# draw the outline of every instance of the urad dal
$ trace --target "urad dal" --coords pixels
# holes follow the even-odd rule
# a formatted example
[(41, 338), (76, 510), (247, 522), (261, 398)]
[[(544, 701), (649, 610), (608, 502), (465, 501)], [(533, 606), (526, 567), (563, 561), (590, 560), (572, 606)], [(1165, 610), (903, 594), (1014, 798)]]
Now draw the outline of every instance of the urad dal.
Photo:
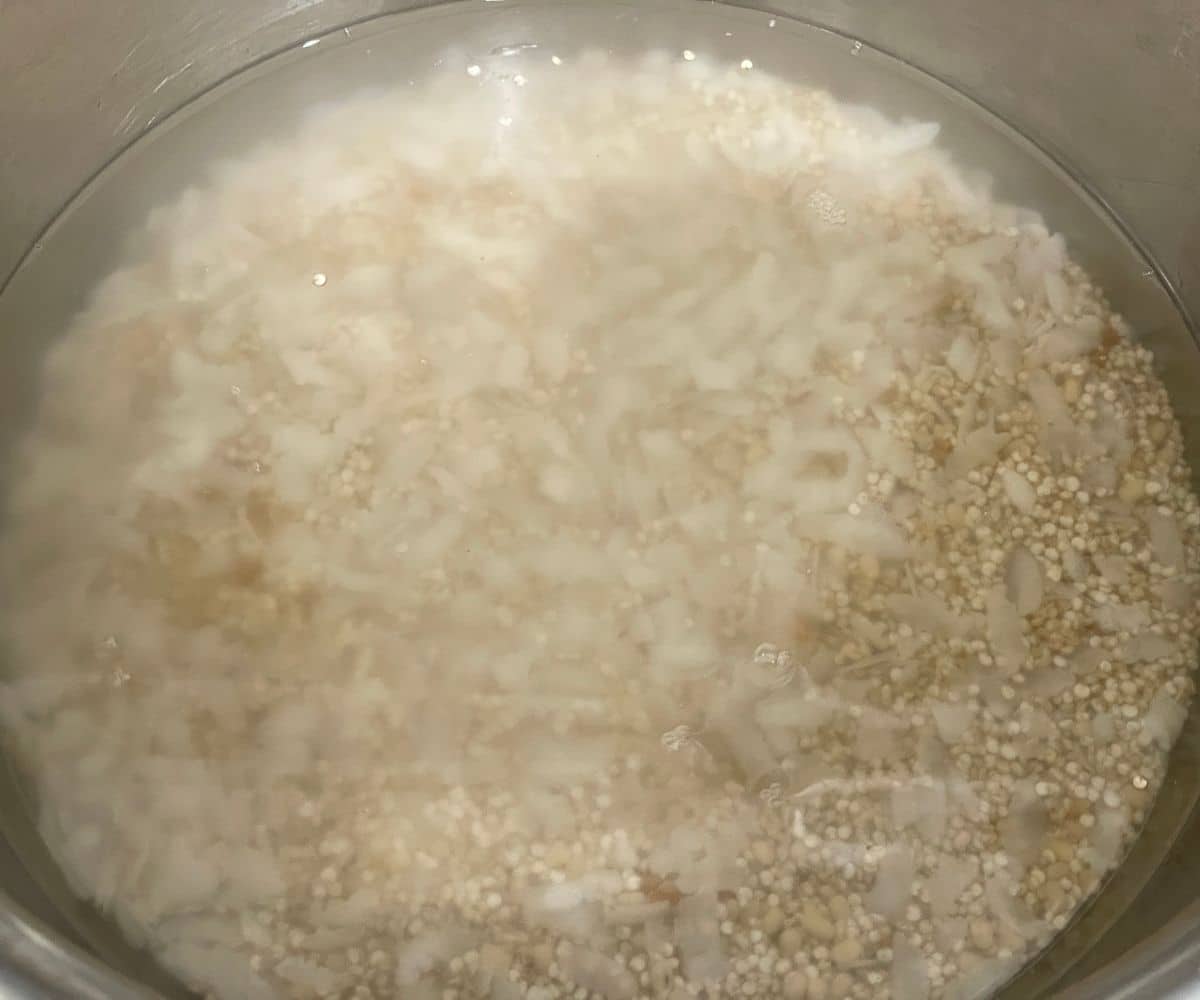
[(542, 56), (503, 80), (464, 64), (418, 88), (369, 94), (315, 112), (294, 138), (226, 163), (148, 221), (139, 253), (108, 278), (46, 361), (41, 409), (24, 445), (3, 541), (6, 634), (15, 665), (0, 698), (5, 726), (36, 789), (41, 831), (72, 885), (190, 985), (224, 999), (337, 998), (964, 998), (991, 990), (1048, 941), (1121, 858), (1151, 804), (1192, 694), (1199, 514), (1168, 399), (1143, 350), (1035, 212), (998, 203), (936, 147), (937, 125), (895, 122), (757, 72), (664, 53), (638, 63)]

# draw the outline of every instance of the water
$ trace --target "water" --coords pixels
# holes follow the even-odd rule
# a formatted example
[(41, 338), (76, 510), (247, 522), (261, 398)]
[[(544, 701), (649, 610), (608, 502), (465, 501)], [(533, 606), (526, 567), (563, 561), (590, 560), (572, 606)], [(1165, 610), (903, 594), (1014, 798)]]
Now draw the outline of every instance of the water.
[[(217, 88), (156, 127), (98, 178), (49, 231), (0, 298), (0, 324), (7, 336), (0, 388), (9, 405), (0, 443), (7, 447), (34, 397), (36, 368), (41, 348), (84, 302), (89, 287), (112, 267), (116, 234), (129, 233), (155, 207), (202, 179), (212, 162), (287, 135), (310, 107), (366, 89), (412, 83), (457, 63), (479, 78), (512, 77), (530, 60), (569, 62), (585, 47), (603, 47), (617, 54), (655, 48), (743, 66), (826, 87), (841, 99), (871, 104), (894, 116), (938, 120), (942, 126), (941, 140), (965, 165), (989, 172), (1001, 197), (1042, 208), (1051, 227), (1066, 233), (1076, 257), (1093, 273), (1136, 328), (1147, 332), (1175, 386), (1196, 385), (1195, 356), (1169, 298), (1156, 283), (1145, 281), (1146, 265), (1116, 226), (1034, 147), (954, 92), (851, 39), (785, 19), (742, 10), (687, 4), (636, 5), (579, 3), (459, 5), (371, 22), (309, 41)], [(1141, 884), (1136, 863), (1125, 885), (1118, 876), (1109, 906), (1033, 974), (1048, 983)], [(138, 961), (108, 930), (74, 905), (64, 902), (100, 949), (130, 968)], [(26, 832), (13, 835), (56, 897), (66, 899), (50, 865)], [(1159, 848), (1191, 798), (1188, 786), (1168, 786)], [(324, 272), (313, 270), (313, 286), (323, 285)], [(1154, 847), (1141, 864), (1143, 876), (1154, 856)], [(1177, 406), (1188, 394), (1175, 392)]]

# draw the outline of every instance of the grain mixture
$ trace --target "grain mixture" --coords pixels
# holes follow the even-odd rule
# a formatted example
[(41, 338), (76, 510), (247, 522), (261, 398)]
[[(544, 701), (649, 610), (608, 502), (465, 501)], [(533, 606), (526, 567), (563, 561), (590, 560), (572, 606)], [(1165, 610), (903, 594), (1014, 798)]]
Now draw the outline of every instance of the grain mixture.
[(362, 96), (318, 112), (293, 140), (214, 167), (208, 181), (152, 216), (137, 255), (105, 281), (46, 363), (43, 406), (26, 442), (3, 543), (6, 635), (16, 663), (2, 694), (3, 721), (37, 789), (40, 829), (74, 885), (189, 983), (224, 999), (313, 998), (963, 998), (991, 990), (1063, 926), (1124, 851), (1151, 803), (1192, 693), (1200, 516), (1165, 391), (1119, 319), (1034, 212), (998, 203), (935, 146), (936, 125), (894, 123), (755, 71), (660, 54), (636, 64), (537, 55), (517, 74), (460, 66), (418, 89)]

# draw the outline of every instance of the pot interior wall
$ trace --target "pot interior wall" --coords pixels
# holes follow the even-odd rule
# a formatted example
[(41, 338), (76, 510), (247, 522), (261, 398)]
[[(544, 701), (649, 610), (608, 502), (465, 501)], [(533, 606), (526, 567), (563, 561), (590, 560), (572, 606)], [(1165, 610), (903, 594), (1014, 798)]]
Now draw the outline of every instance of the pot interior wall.
[[(837, 2), (784, 5), (842, 33), (758, 10), (687, 1), (449, 4), (368, 20), (380, 3), (244, 3), (197, 14), (194, 3), (120, 3), (112, 25), (97, 29), (98, 43), (131, 77), (104, 81), (92, 51), (75, 70), (68, 58), (95, 13), (52, 1), (0, 16), (27, 20), (33, 43), (54, 56), (32, 65), (6, 34), (0, 41), (0, 63), (30, 110), (16, 118), (16, 152), (0, 152), (0, 275), (9, 270), (51, 213), (82, 180), (78, 163), (98, 166), (148, 124), (203, 90), (203, 96), (156, 127), (99, 175), (38, 242), (0, 295), (0, 400), (0, 456), (6, 455), (35, 401), (37, 367), (44, 347), (83, 302), (87, 288), (114, 265), (113, 236), (201, 175), (211, 149), (232, 153), (288, 128), (306, 106), (344, 92), (376, 83), (400, 66), (403, 80), (429, 73), (447, 49), (482, 55), (531, 42), (566, 53), (588, 45), (623, 51), (684, 46), (731, 61), (750, 54), (760, 68), (830, 87), (841, 98), (872, 103), (891, 114), (940, 120), (943, 141), (964, 164), (993, 173), (1000, 196), (1039, 207), (1153, 350), (1182, 420), (1193, 467), (1200, 467), (1200, 356), (1171, 283), (1196, 296), (1200, 279), (1191, 285), (1185, 248), (1198, 232), (1182, 177), (1200, 178), (1200, 115), (1187, 123), (1174, 111), (1181, 151), (1142, 168), (1144, 185), (1116, 183), (1102, 169), (1081, 172), (1123, 211), (1119, 223), (1041, 149), (965, 97), (904, 63), (852, 42), (863, 36), (947, 78), (1083, 165), (1102, 163), (1099, 91), (1078, 112), (1049, 102), (1083, 99), (1078, 90), (1094, 73), (1079, 43), (1064, 41), (1073, 26), (1022, 1), (1010, 5), (909, 2), (880, 7)], [(1152, 817), (1129, 859), (1076, 924), (1008, 990), (1011, 997), (1031, 997), (1097, 969), (1174, 914), (1188, 899), (1200, 827), (1191, 820), (1200, 784), (1200, 715), (1193, 711)], [(7, 842), (0, 857), (0, 886), (67, 936), (84, 940), (116, 967), (169, 995), (182, 994), (92, 910), (73, 899), (33, 830), (33, 809), (10, 772), (0, 777), (0, 813)], [(1200, 96), (1200, 50), (1190, 36), (1171, 39), (1170, 3), (1149, 3), (1140, 26), (1120, 7), (1119, 25), (1095, 28), (1114, 58), (1122, 43), (1162, 50), (1177, 43), (1194, 56), (1192, 71), (1137, 60), (1151, 95), (1182, 81), (1179, 101), (1194, 109)], [(49, 139), (45, 111), (68, 87), (101, 94), (96, 119), (75, 132), (58, 124)], [(1044, 39), (1033, 43), (1021, 14), (1064, 42), (1056, 64), (1065, 84), (1057, 90)], [(1127, 114), (1129, 142), (1138, 140), (1142, 111), (1123, 98), (1107, 105), (1109, 115)], [(1162, 274), (1128, 234), (1126, 226), (1161, 251)], [(1141, 137), (1146, 157), (1167, 147), (1158, 131)], [(63, 124), (84, 120), (86, 112), (66, 99)], [(1105, 4), (1068, 3), (1099, 22)], [(1182, 210), (1169, 220), (1161, 199), (1172, 192)], [(257, 65), (211, 91), (206, 87), (232, 70)], [(952, 53), (935, 46), (949, 32), (958, 32)], [(288, 51), (265, 65), (257, 59), (283, 46)], [(191, 23), (186, 32), (168, 18), (174, 13)], [(297, 43), (320, 35), (321, 44), (301, 49)], [(14, 96), (0, 97), (0, 119)], [(70, 153), (68, 170), (54, 153)], [(1195, 172), (1182, 173), (1194, 153)]]

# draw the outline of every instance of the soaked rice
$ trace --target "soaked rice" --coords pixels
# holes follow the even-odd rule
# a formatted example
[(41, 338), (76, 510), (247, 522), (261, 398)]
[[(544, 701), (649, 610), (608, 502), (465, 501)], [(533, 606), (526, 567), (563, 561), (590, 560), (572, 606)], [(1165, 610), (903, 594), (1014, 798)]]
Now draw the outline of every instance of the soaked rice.
[(1034, 212), (998, 203), (936, 147), (936, 125), (892, 122), (753, 70), (658, 54), (637, 64), (547, 58), (503, 79), (465, 65), (416, 89), (362, 96), (316, 112), (295, 137), (228, 163), (148, 220), (142, 253), (106, 279), (46, 363), (41, 411), (27, 438), (1, 549), (9, 603), (2, 624), (15, 654), (0, 713), (38, 794), (40, 830), (73, 885), (188, 983), (221, 998), (466, 998), (967, 997), (990, 991), (1060, 930), (1122, 855), (1150, 806), (1192, 693), (1200, 516), (1170, 405), (1145, 352)]

